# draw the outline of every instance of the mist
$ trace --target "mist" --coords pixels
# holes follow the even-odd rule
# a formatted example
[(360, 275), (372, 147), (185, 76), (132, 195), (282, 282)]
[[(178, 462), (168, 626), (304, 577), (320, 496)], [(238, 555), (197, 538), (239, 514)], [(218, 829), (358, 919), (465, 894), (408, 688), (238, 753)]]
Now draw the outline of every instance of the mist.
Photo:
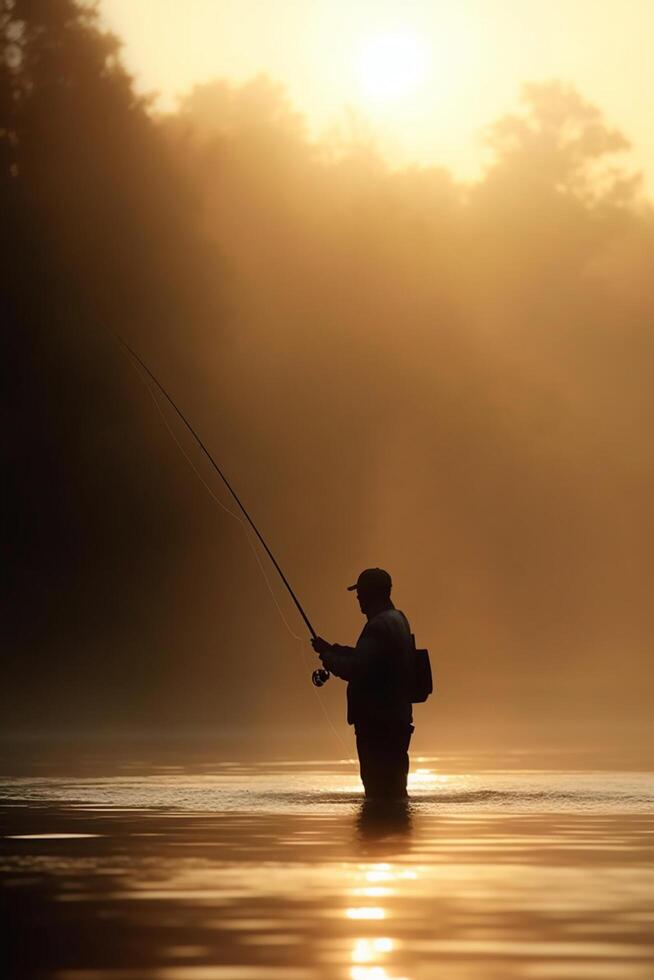
[[(566, 743), (595, 739), (636, 747), (649, 721), (654, 675), (651, 658), (652, 424), (653, 210), (634, 175), (620, 163), (629, 139), (563, 80), (526, 81), (514, 107), (483, 134), (489, 162), (482, 180), (463, 184), (444, 168), (391, 169), (357, 121), (317, 144), (278, 83), (262, 75), (240, 86), (219, 78), (188, 92), (175, 113), (155, 114), (121, 66), (118, 42), (102, 31), (95, 13), (68, 0), (40, 5), (17, 0), (1, 14), (0, 135), (3, 271), (6, 569), (2, 714), (6, 731), (226, 730), (265, 749), (285, 732), (302, 755), (331, 745), (316, 696), (343, 732), (343, 690), (335, 680), (315, 695), (308, 676), (316, 661), (301, 621), (264, 556), (265, 573), (296, 639), (286, 630), (239, 524), (215, 503), (171, 437), (142, 378), (111, 335), (125, 336), (177, 401), (235, 486), (297, 592), (317, 631), (331, 641), (353, 642), (361, 616), (347, 587), (366, 566), (384, 566), (394, 578), (393, 597), (432, 656), (438, 693), (417, 718), (421, 745)], [(233, 511), (234, 504), (160, 398), (167, 421), (215, 494)]]

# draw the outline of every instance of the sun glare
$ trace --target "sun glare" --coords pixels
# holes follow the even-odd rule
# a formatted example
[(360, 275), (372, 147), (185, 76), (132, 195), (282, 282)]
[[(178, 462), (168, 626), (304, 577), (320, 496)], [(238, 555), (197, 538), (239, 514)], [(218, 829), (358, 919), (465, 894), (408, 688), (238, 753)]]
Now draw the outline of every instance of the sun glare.
[(426, 80), (429, 64), (429, 54), (427, 45), (419, 35), (408, 32), (393, 32), (374, 35), (367, 39), (360, 48), (358, 59), (358, 73), (361, 92), (366, 99), (373, 102), (388, 102), (403, 98), (419, 87)]

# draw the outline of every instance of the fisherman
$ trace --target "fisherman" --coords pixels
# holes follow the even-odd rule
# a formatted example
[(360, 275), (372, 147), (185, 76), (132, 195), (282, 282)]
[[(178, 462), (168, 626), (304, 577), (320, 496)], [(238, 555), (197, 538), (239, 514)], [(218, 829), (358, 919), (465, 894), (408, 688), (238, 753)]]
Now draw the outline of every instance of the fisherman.
[(326, 669), (347, 682), (347, 722), (354, 727), (362, 781), (366, 798), (383, 799), (406, 799), (409, 763), (408, 750), (413, 729), (410, 679), (413, 651), (413, 640), (407, 617), (394, 606), (390, 597), (392, 581), (388, 572), (379, 568), (368, 568), (360, 574), (356, 583), (348, 587), (348, 591), (356, 591), (360, 608), (367, 620), (355, 647), (331, 644), (319, 636), (310, 641)]

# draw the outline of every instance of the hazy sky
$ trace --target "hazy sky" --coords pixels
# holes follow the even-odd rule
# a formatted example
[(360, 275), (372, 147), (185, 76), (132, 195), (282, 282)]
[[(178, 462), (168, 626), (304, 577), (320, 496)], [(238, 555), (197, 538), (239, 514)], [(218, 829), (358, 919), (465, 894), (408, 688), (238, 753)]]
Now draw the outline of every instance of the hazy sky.
[(160, 92), (159, 106), (169, 107), (195, 83), (221, 76), (241, 82), (263, 71), (283, 83), (316, 134), (331, 127), (349, 104), (373, 121), (385, 153), (395, 163), (442, 163), (463, 177), (475, 175), (484, 162), (479, 136), (482, 127), (515, 106), (521, 81), (559, 78), (573, 83), (584, 97), (600, 106), (611, 123), (621, 128), (633, 143), (635, 164), (646, 171), (649, 192), (654, 184), (654, 62), (647, 48), (654, 34), (654, 0), (378, 0), (176, 0), (100, 0), (105, 22), (125, 40), (124, 58), (142, 90)]

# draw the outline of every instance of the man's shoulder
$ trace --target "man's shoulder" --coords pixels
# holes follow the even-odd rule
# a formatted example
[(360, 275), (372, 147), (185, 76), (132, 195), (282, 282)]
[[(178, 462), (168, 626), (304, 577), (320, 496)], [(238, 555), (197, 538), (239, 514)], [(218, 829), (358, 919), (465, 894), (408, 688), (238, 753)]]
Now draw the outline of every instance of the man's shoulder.
[(364, 628), (362, 635), (369, 636), (386, 636), (390, 633), (395, 635), (399, 633), (410, 633), (410, 626), (407, 618), (401, 610), (393, 609), (384, 610), (369, 620)]
[(383, 628), (396, 630), (398, 629), (410, 631), (409, 621), (404, 613), (396, 608), (381, 611), (371, 622), (379, 621), (379, 625)]

